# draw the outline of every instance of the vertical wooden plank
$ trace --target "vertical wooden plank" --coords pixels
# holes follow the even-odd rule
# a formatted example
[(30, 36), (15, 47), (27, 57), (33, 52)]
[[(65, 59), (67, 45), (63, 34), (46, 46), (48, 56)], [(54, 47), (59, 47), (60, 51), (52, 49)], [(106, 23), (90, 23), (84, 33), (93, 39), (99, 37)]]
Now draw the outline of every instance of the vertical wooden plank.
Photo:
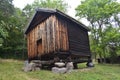
[(45, 38), (45, 53), (47, 53), (47, 23), (45, 21), (45, 36), (44, 34)]
[(62, 21), (62, 31), (63, 43), (62, 41), (63, 45), (62, 43), (63, 51), (65, 51), (66, 44), (65, 37), (65, 21)]
[(30, 35), (29, 39), (30, 43), (29, 42), (30, 46), (29, 44), (30, 50), (30, 59), (32, 57), (31, 54), (32, 56), (31, 49), (31, 45), (32, 47), (31, 42), (31, 31), (30, 34), (28, 35)]
[(42, 54), (45, 53), (45, 26), (43, 22), (42, 25)]
[(39, 24), (36, 28), (35, 33), (36, 31), (35, 36), (35, 52), (37, 56), (38, 54), (37, 48), (37, 44), (38, 34), (38, 30)]
[(66, 22), (65, 20), (64, 29), (64, 34), (65, 44), (65, 48), (64, 46), (66, 52), (67, 50), (67, 38), (66, 40), (67, 37), (66, 32), (67, 34), (66, 30), (67, 24), (66, 26)]
[(64, 32), (65, 25), (64, 27), (65, 22), (63, 20), (62, 22), (62, 32), (63, 42), (62, 43), (63, 51), (65, 51), (65, 30)]
[(52, 19), (53, 21), (52, 15), (49, 20), (49, 27), (50, 31), (49, 29), (50, 33), (50, 37), (49, 35), (50, 39), (50, 46), (49, 51), (51, 54), (53, 47), (53, 42), (52, 44), (53, 40), (53, 35), (52, 26), (53, 28), (52, 23)]
[(32, 58), (34, 56), (33, 51), (33, 29), (31, 32), (31, 50)]
[(53, 46), (54, 44), (53, 48), (54, 50), (52, 51), (56, 52), (56, 40), (58, 40), (56, 37), (57, 33), (58, 35), (56, 28), (57, 30), (58, 25), (57, 24), (57, 19), (55, 15), (53, 17), (53, 24), (52, 22), (53, 28)]
[(42, 38), (41, 45), (41, 56), (44, 52), (43, 53), (44, 49), (43, 51), (44, 47), (44, 32), (43, 34), (44, 27), (44, 23), (42, 23), (40, 29), (41, 27), (41, 40)]
[(56, 34), (55, 27), (56, 27), (58, 26), (56, 25), (57, 26), (53, 25), (55, 24), (55, 18), (56, 20), (55, 16), (52, 16), (53, 20), (52, 21), (52, 25), (53, 37), (52, 44), (53, 42), (53, 51), (55, 51), (55, 44), (56, 42), (55, 40), (56, 36), (55, 38)]
[(43, 49), (42, 42), (42, 34), (43, 36), (42, 29), (42, 22), (39, 26), (39, 40), (38, 44), (39, 50), (39, 56), (43, 55), (42, 54), (42, 47)]
[(34, 35), (34, 39), (35, 37), (34, 42), (34, 47), (35, 45), (34, 52), (37, 57), (37, 36), (38, 30), (37, 32), (38, 25), (36, 28), (35, 26)]
[(35, 27), (33, 30), (33, 52), (34, 56), (37, 56), (35, 52)]
[(62, 42), (63, 44), (62, 37), (62, 29), (61, 18), (59, 22), (60, 26), (59, 25), (60, 30), (59, 33), (60, 31), (60, 48), (61, 50), (63, 45)]
[(47, 53), (49, 53), (49, 52), (50, 41), (49, 43), (50, 39), (49, 36), (50, 38), (49, 28), (49, 17), (46, 22), (47, 28)]
[[(36, 26), (38, 27), (37, 29), (37, 33), (38, 37), (37, 35), (37, 42), (39, 40), (39, 35), (40, 25)], [(37, 43), (37, 55), (39, 56), (40, 55), (39, 50), (38, 42), (35, 43)]]
[(43, 28), (42, 37), (42, 47), (43, 47), (42, 51), (44, 54), (46, 50), (45, 45), (46, 42), (45, 41), (46, 37), (45, 39), (45, 33), (46, 35), (45, 31), (45, 23), (43, 24), (42, 22), (41, 26), (44, 26)]
[(51, 43), (52, 38), (51, 29), (51, 23), (52, 17), (50, 15), (49, 22), (49, 53), (51, 53), (51, 46), (52, 48)]
[(60, 40), (61, 39), (60, 32), (60, 26), (61, 26), (59, 21), (59, 17), (58, 20), (58, 31), (57, 29), (58, 33), (58, 39), (59, 51), (61, 47)]
[(67, 22), (65, 22), (65, 28), (64, 26), (65, 34), (65, 49), (67, 52), (67, 42), (68, 44), (67, 37), (68, 39), (67, 32)]
[(52, 47), (51, 52), (54, 52), (55, 50), (55, 36), (54, 32), (55, 34), (54, 29), (54, 21), (55, 19), (53, 14), (51, 22), (51, 34), (52, 38), (51, 42), (52, 44), (51, 45)]
[(66, 49), (68, 52), (69, 48), (69, 43), (68, 36), (68, 32), (67, 27), (68, 29), (67, 25), (68, 26), (66, 21), (66, 28), (65, 26), (66, 36)]
[(61, 19), (60, 19), (59, 23), (59, 27), (60, 39), (60, 49), (62, 49), (62, 35), (61, 31), (62, 31)]
[(62, 20), (61, 19), (62, 23), (61, 21), (62, 27), (62, 31), (61, 29), (62, 37), (62, 49), (64, 52), (64, 44), (65, 46), (64, 42), (65, 44), (64, 37), (64, 21)]
[(54, 29), (55, 27), (54, 31), (55, 29), (55, 51), (58, 51), (58, 47), (59, 49), (60, 47), (59, 34), (59, 25), (57, 17), (55, 20), (55, 24), (53, 25), (55, 25)]
[(32, 57), (36, 56), (34, 54), (34, 28), (32, 31)]
[(69, 42), (68, 31), (68, 27), (69, 27), (66, 21), (66, 40), (67, 50), (69, 50)]

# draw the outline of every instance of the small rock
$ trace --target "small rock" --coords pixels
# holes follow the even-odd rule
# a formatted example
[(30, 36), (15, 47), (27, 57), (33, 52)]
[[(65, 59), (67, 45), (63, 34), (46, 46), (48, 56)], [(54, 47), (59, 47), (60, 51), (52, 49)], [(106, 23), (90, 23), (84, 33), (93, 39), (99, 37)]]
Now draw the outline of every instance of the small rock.
[(94, 67), (94, 64), (91, 62), (89, 62), (85, 65), (87, 65), (87, 67)]
[(42, 69), (39, 67), (35, 67), (36, 72), (37, 71), (40, 71)]

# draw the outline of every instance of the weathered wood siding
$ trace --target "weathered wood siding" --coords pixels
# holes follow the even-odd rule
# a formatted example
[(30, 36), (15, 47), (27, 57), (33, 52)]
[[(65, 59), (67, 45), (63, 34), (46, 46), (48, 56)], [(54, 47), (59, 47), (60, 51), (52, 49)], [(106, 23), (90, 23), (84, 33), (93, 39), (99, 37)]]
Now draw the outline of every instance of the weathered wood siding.
[(45, 20), (39, 24), (34, 28), (27, 34), (28, 53), (28, 57), (31, 58), (37, 57), (45, 54), (50, 53), (48, 54), (53, 53), (59, 51), (68, 51), (69, 49), (68, 37), (67, 28), (66, 24), (62, 24), (65, 22), (62, 22), (62, 20), (59, 21), (57, 17), (54, 15), (52, 15)]

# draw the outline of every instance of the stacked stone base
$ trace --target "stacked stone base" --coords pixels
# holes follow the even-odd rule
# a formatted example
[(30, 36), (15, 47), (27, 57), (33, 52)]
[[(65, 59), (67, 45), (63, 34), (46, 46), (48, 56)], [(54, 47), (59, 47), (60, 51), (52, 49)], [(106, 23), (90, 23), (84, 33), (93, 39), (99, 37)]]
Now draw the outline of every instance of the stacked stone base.
[(25, 61), (24, 66), (22, 69), (24, 72), (34, 71), (42, 69), (41, 68), (41, 64), (37, 64), (32, 62), (30, 63), (27, 61)]
[(56, 63), (55, 62), (55, 67), (52, 68), (52, 72), (57, 73), (64, 73), (71, 72), (72, 71), (74, 67), (73, 66), (73, 62), (69, 62), (65, 64), (66, 63), (60, 62)]

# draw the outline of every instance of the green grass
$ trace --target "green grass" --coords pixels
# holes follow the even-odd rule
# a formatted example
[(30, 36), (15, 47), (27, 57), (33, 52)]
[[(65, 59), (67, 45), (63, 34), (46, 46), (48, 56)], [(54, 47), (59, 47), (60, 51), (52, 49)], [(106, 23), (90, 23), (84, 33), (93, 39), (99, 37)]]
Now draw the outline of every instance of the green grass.
[(86, 68), (85, 64), (79, 64), (79, 69), (75, 70), (70, 73), (62, 74), (57, 74), (50, 72), (52, 71), (44, 70), (39, 71), (27, 72), (23, 72), (22, 69), (23, 65), (23, 61), (11, 60), (6, 60), (0, 59), (0, 80), (120, 80), (120, 65), (116, 64), (112, 65), (113, 64), (96, 64), (94, 68)]

